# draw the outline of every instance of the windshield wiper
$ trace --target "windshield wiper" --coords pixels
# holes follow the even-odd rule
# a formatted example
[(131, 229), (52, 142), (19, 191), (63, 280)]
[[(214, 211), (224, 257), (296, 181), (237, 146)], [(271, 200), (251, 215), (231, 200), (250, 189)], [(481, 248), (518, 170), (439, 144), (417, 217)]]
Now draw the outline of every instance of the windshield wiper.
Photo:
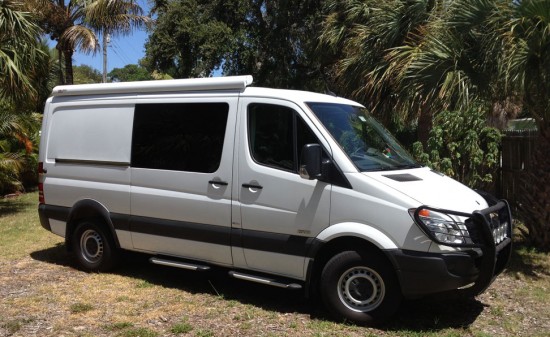
[(396, 169), (400, 169), (417, 168), (421, 168), (422, 166), (423, 165), (415, 164), (403, 164), (394, 166)]
[(380, 167), (375, 169), (367, 170), (370, 171), (389, 171), (406, 169), (415, 168), (420, 168), (423, 166), (416, 164), (403, 164), (401, 165), (397, 165), (385, 167)]

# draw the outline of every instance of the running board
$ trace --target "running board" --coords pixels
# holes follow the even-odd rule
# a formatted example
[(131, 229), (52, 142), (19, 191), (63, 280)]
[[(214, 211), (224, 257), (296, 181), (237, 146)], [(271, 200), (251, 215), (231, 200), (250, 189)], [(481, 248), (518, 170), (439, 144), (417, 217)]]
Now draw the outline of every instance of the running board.
[(188, 270), (199, 271), (205, 271), (210, 270), (210, 266), (198, 265), (177, 261), (162, 259), (154, 257), (153, 257), (149, 259), (149, 261), (154, 264), (166, 266), (179, 268)]
[(241, 273), (233, 271), (229, 271), (229, 275), (237, 279), (249, 281), (258, 283), (277, 287), (281, 288), (297, 290), (295, 289), (300, 289), (303, 287), (299, 284), (295, 283), (288, 283), (280, 282), (274, 279)]

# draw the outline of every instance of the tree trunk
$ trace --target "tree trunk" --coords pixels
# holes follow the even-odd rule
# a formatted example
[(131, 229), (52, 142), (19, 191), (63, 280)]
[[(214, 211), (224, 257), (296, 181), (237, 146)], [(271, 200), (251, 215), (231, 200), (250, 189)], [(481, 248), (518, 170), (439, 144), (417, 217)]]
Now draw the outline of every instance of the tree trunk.
[(74, 51), (71, 49), (66, 49), (63, 51), (65, 62), (65, 84), (72, 85), (73, 83), (73, 75), (72, 58)]
[(59, 84), (61, 85), (65, 84), (65, 79), (63, 73), (63, 52), (62, 52), (60, 44), (58, 43), (56, 46), (58, 58), (59, 68)]
[(420, 110), (420, 114), (418, 120), (417, 138), (422, 144), (426, 150), (428, 142), (429, 137), (429, 133), (433, 126), (433, 115), (430, 109), (421, 106)]
[(110, 34), (104, 31), (103, 34), (103, 64), (102, 81), (103, 83), (107, 83), (107, 50), (108, 44), (110, 41)]

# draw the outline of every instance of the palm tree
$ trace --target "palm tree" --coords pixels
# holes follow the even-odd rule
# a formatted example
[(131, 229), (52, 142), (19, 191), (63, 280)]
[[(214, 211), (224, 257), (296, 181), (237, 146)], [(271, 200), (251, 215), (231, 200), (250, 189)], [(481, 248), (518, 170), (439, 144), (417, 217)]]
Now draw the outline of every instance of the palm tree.
[(131, 28), (149, 22), (149, 18), (140, 15), (142, 11), (141, 7), (133, 0), (30, 0), (26, 2), (29, 8), (33, 9), (36, 16), (40, 18), (41, 25), (53, 40), (57, 41), (56, 49), (59, 53), (59, 64), (65, 64), (65, 77), (60, 70), (60, 84), (73, 84), (72, 57), (75, 50), (79, 50), (86, 53), (95, 53), (101, 49), (97, 34), (104, 36), (104, 54), (106, 50), (105, 38), (110, 34), (127, 34), (131, 33)]
[(58, 64), (63, 64), (65, 69), (65, 75), (61, 67), (59, 69), (59, 84), (73, 84), (72, 62), (72, 58), (75, 51), (79, 50), (86, 53), (96, 53), (99, 49), (99, 43), (93, 30), (88, 27), (86, 23), (86, 5), (92, 0), (26, 0), (27, 7), (38, 19), (40, 25), (47, 34), (49, 34), (51, 39), (57, 41), (56, 48), (58, 52)]
[[(431, 111), (423, 108), (423, 101), (410, 86), (405, 85), (407, 80), (405, 71), (413, 55), (411, 51), (418, 47), (427, 32), (426, 28), (437, 16), (437, 12), (441, 10), (441, 1), (432, 0), (342, 1), (333, 0), (327, 2), (328, 15), (325, 20), (320, 38), (320, 50), (331, 50), (336, 61), (333, 65), (332, 72), (337, 86), (343, 89), (345, 95), (353, 97), (366, 105), (387, 124), (392, 120), (401, 122), (413, 120), (421, 116), (421, 120), (431, 121)], [(427, 128), (419, 130), (421, 140), (426, 140), (430, 123)]]
[(418, 125), (418, 139), (426, 145), (434, 114), (445, 109), (456, 110), (467, 109), (480, 101), (485, 102), (488, 110), (503, 113), (503, 106), (507, 106), (506, 112), (509, 116), (514, 107), (507, 99), (499, 85), (496, 59), (502, 49), (501, 39), (495, 39), (486, 32), (498, 30), (502, 25), (503, 18), (498, 15), (500, 8), (510, 2), (506, 0), (394, 0), (382, 2), (372, 1), (329, 1), (330, 12), (320, 38), (322, 43), (331, 47), (339, 53), (335, 67), (336, 81), (356, 98), (362, 101), (384, 120), (391, 117), (400, 121), (416, 121)]
[(29, 70), (33, 70), (37, 64), (39, 59), (43, 55), (37, 45), (39, 37), (39, 27), (32, 20), (30, 13), (24, 12), (21, 2), (13, 0), (4, 0), (0, 2), (0, 99), (4, 98), (17, 102), (23, 101), (27, 98), (36, 95), (36, 91), (31, 84), (28, 75)]
[(143, 9), (133, 0), (96, 0), (89, 3), (85, 10), (86, 16), (86, 20), (94, 30), (103, 36), (103, 55), (104, 59), (103, 66), (103, 82), (106, 82), (107, 66), (107, 46), (109, 36), (119, 34), (126, 35), (130, 34), (133, 28), (140, 27), (150, 23), (151, 19), (147, 16), (143, 16)]

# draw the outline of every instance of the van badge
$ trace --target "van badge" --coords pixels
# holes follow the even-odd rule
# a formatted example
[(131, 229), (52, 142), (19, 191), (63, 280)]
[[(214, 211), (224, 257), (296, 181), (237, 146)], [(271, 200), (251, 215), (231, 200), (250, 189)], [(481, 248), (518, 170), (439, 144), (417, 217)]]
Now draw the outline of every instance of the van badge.
[(298, 234), (311, 234), (311, 231), (310, 230), (306, 230), (300, 229), (296, 232), (298, 232)]

